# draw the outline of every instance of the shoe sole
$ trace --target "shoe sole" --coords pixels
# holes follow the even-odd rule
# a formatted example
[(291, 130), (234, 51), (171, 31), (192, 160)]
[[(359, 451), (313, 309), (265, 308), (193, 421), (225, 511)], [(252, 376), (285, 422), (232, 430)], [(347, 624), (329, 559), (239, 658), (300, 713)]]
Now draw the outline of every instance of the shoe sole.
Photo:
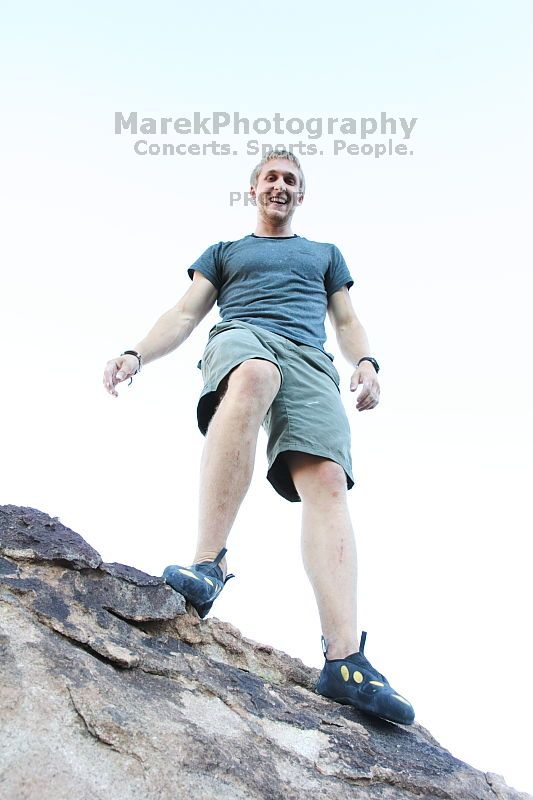
[(357, 710), (375, 717), (377, 717), (386, 721), (392, 722), (403, 725), (410, 725), (414, 720), (414, 716), (412, 721), (401, 720), (397, 718), (393, 718), (392, 716), (384, 716), (368, 708), (355, 704), (352, 699), (344, 697), (339, 698), (322, 695), (319, 691), (318, 694), (335, 702), (344, 705), (349, 705)]

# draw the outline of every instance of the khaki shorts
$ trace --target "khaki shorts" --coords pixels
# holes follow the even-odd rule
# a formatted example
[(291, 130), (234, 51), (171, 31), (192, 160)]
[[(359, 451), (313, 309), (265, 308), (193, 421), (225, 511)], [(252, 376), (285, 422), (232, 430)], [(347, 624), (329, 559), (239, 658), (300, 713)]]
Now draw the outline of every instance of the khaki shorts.
[(349, 422), (340, 395), (340, 376), (330, 358), (316, 347), (295, 343), (285, 337), (242, 321), (232, 320), (216, 324), (210, 331), (202, 359), (199, 363), (204, 383), (197, 407), (198, 426), (204, 437), (219, 401), (216, 391), (224, 377), (233, 369), (247, 359), (258, 358), (267, 360), (276, 365), (281, 373), (281, 387), (262, 423), (268, 437), (267, 452), (268, 466), (267, 479), (278, 493), (290, 502), (301, 502), (283, 455), (285, 451), (298, 451), (328, 458), (342, 466), (346, 474), (347, 490), (354, 486), (351, 457), (351, 434)]

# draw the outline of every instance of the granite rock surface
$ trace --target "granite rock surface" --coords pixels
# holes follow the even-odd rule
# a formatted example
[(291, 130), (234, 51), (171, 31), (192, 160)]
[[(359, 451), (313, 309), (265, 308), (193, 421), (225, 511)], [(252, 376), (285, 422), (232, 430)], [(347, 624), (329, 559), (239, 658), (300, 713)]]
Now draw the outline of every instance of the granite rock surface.
[(157, 578), (120, 564), (106, 564), (81, 536), (39, 510), (8, 505), (0, 507), (0, 795), (6, 800), (177, 800), (190, 797), (223, 800), (298, 800), (309, 797), (333, 800), (392, 798), (471, 800), (532, 800), (531, 796), (508, 787), (502, 776), (478, 771), (446, 751), (420, 723), (404, 727), (376, 719), (318, 696), (314, 690), (319, 671), (269, 646), (245, 638), (235, 627), (212, 616), (202, 621), (182, 597)]

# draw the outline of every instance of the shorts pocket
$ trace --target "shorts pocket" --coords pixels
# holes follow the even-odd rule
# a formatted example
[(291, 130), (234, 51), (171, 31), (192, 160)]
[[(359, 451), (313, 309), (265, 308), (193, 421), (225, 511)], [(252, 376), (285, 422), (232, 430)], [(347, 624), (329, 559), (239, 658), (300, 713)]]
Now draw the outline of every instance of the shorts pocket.
[(208, 336), (208, 343), (216, 333), (220, 323), (216, 324), (210, 329)]
[(305, 350), (311, 360), (334, 381), (338, 388), (340, 388), (340, 376), (336, 368), (331, 360), (327, 355), (317, 348), (307, 345), (299, 345), (300, 348)]

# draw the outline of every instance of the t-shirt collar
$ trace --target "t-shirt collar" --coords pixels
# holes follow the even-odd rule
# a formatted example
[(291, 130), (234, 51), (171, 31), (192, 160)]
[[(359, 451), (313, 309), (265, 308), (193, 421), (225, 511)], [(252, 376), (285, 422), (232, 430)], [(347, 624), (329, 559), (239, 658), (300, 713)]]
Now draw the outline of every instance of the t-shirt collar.
[(292, 236), (285, 236), (277, 237), (279, 236), (274, 237), (268, 236), (258, 236), (253, 233), (252, 232), (251, 237), (255, 238), (272, 239), (286, 239), (299, 238), (297, 234), (293, 234)]

